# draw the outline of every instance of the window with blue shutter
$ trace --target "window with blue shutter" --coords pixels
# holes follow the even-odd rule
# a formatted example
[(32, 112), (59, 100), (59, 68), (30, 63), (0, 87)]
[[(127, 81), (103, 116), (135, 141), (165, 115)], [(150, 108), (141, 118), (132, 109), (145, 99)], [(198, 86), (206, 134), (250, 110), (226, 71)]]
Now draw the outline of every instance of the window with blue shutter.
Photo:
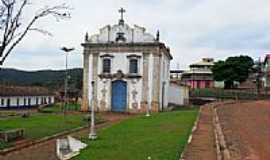
[(103, 73), (111, 73), (111, 59), (106, 58), (104, 59), (103, 60)]
[(138, 60), (136, 59), (130, 59), (129, 70), (130, 73), (133, 74), (137, 74), (138, 72)]

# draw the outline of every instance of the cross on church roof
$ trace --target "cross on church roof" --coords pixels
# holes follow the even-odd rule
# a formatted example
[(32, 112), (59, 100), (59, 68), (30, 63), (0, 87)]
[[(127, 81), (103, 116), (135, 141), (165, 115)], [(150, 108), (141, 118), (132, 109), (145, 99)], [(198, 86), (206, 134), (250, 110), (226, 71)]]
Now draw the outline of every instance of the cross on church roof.
[(121, 8), (120, 7), (119, 12), (121, 14), (121, 18), (123, 21), (123, 14), (127, 11), (125, 9)]
[(124, 18), (123, 20), (124, 13), (127, 11), (123, 8), (121, 8), (120, 7), (119, 12), (121, 15), (121, 19), (119, 20), (119, 24), (122, 25), (124, 24)]

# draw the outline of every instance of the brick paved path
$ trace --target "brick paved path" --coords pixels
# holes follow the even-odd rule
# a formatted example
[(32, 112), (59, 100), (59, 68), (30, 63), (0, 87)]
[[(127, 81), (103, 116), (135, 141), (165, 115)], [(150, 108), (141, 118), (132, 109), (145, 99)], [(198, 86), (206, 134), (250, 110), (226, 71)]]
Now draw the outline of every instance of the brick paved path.
[(212, 123), (212, 119), (213, 117), (211, 107), (206, 105), (202, 107), (201, 113), (199, 121), (197, 130), (193, 133), (193, 138), (190, 144), (187, 146), (186, 151), (184, 154), (184, 160), (216, 160), (216, 150), (215, 146), (214, 129)]

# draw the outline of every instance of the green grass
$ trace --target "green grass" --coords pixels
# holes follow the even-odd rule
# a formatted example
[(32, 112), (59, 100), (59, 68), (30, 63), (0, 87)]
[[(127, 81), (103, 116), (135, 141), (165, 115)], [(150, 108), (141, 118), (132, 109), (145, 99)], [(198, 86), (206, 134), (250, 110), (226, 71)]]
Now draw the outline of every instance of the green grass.
[(7, 130), (19, 128), (24, 128), (25, 130), (25, 138), (34, 139), (38, 139), (46, 136), (50, 136), (55, 134), (61, 132), (82, 126), (87, 124), (83, 119), (83, 115), (68, 115), (64, 118), (65, 117), (61, 114), (36, 114), (32, 115), (28, 118), (17, 117), (0, 120), (0, 130), (4, 131)]
[[(54, 105), (46, 107), (41, 109), (40, 111), (44, 113), (59, 113), (63, 112), (63, 110), (64, 104), (54, 104)], [(66, 111), (80, 111), (80, 104), (67, 104), (66, 109)]]
[(179, 111), (155, 114), (153, 116), (149, 117), (142, 116), (126, 120), (118, 124), (116, 124), (107, 128), (101, 129), (98, 133), (99, 138), (95, 141), (90, 141), (85, 138), (85, 142), (89, 144), (89, 147), (82, 151), (80, 155), (74, 158), (76, 160), (89, 160), (87, 159), (96, 160), (147, 160), (149, 156), (153, 160), (179, 160), (179, 156), (182, 152), (197, 116), (198, 109), (193, 109), (195, 110)]

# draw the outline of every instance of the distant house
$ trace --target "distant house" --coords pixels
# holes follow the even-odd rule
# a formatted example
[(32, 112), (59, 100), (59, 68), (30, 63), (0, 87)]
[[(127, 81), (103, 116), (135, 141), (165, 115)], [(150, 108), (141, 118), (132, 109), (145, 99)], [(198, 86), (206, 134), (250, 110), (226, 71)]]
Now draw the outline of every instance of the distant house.
[(39, 87), (28, 87), (8, 86), (1, 86), (0, 84), (0, 108), (16, 108), (31, 107), (48, 104), (53, 104), (55, 100), (54, 98), (54, 94), (48, 91), (47, 89)]
[(180, 81), (184, 72), (184, 70), (170, 70), (170, 79), (176, 81), (174, 80), (179, 81)]
[(270, 54), (267, 54), (264, 61), (264, 68), (263, 70), (264, 74), (263, 78), (262, 82), (263, 80), (263, 87), (266, 88), (270, 88)]
[(238, 82), (234, 82), (235, 87), (239, 88), (237, 89), (245, 90), (256, 91), (257, 89), (257, 85), (256, 81), (257, 75), (256, 73), (250, 73), (248, 77), (245, 81), (240, 83)]
[(214, 64), (214, 59), (212, 58), (203, 58), (202, 61), (190, 65), (190, 70), (184, 72), (182, 76), (182, 82), (188, 85), (192, 88), (213, 88), (215, 84), (213, 77), (213, 72), (212, 74), (211, 68)]
[[(80, 100), (81, 94), (81, 90), (74, 88), (69, 88), (67, 91), (67, 101), (70, 102), (74, 103), (78, 102), (79, 98)], [(61, 102), (65, 101), (65, 91), (64, 89), (60, 89), (57, 93), (57, 96), (58, 100), (63, 101)]]

